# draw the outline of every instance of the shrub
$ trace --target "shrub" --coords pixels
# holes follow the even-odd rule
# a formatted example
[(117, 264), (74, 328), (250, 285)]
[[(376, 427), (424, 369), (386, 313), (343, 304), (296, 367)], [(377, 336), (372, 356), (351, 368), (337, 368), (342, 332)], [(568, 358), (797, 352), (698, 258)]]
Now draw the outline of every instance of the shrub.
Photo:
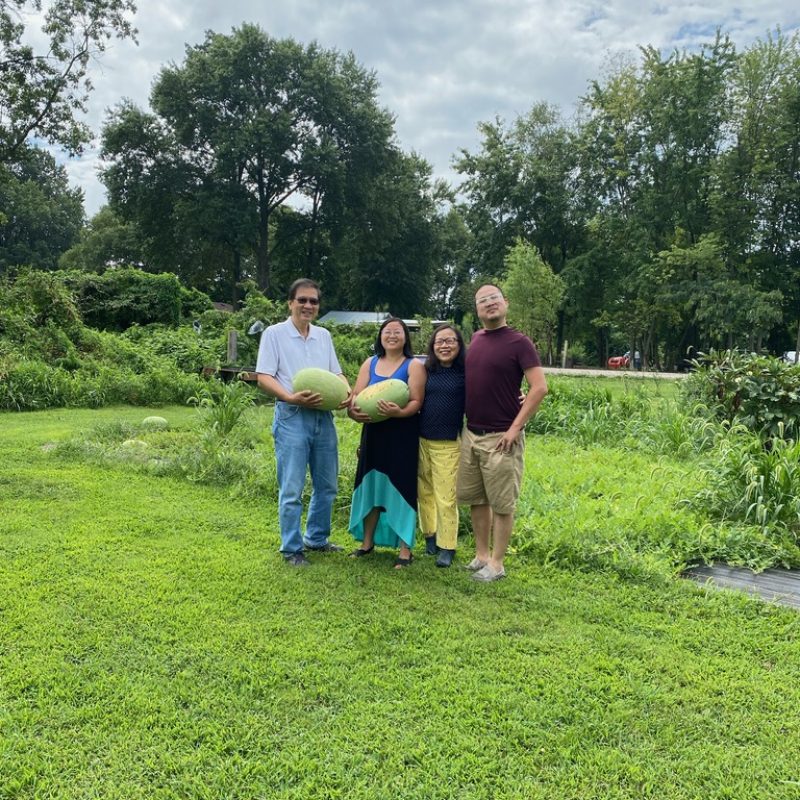
[(77, 370), (71, 371), (36, 360), (6, 358), (0, 364), (0, 410), (34, 410), (61, 406), (94, 408), (109, 404), (158, 405), (169, 403), (184, 403), (202, 388), (202, 379), (198, 376), (181, 373), (163, 363), (141, 374), (89, 360)]
[(122, 340), (131, 343), (144, 352), (169, 359), (180, 371), (199, 373), (204, 366), (215, 364), (219, 359), (218, 347), (215, 339), (209, 339), (197, 334), (191, 326), (186, 325), (174, 328), (159, 324), (145, 326), (133, 325), (120, 336)]
[(720, 518), (755, 524), (768, 536), (788, 534), (796, 541), (800, 533), (800, 442), (784, 438), (780, 425), (775, 437), (765, 444), (759, 436), (740, 426), (731, 431), (730, 435), (722, 439), (714, 455), (713, 463), (703, 469), (706, 487), (695, 495), (691, 503)]
[(331, 334), (338, 359), (343, 372), (348, 378), (352, 386), (355, 382), (362, 363), (365, 359), (373, 354), (373, 347), (378, 328), (373, 325), (331, 325), (327, 328)]
[(62, 329), (67, 329), (81, 322), (81, 317), (73, 291), (66, 285), (58, 273), (25, 268), (18, 273), (13, 281), (6, 279), (0, 284), (0, 307), (14, 311), (23, 316), (26, 324), (35, 328), (50, 323)]
[(742, 424), (766, 439), (779, 435), (796, 436), (800, 420), (800, 367), (787, 364), (775, 358), (744, 353), (735, 350), (713, 351), (703, 354), (694, 363), (697, 369), (684, 383), (683, 397), (686, 404), (693, 407), (699, 401), (718, 419), (731, 424)]
[(182, 287), (176, 275), (170, 273), (150, 274), (138, 269), (130, 268), (109, 269), (101, 274), (75, 271), (56, 273), (75, 294), (83, 319), (87, 325), (103, 330), (123, 331), (135, 323), (146, 324), (157, 322), (175, 325), (179, 323), (181, 315)]

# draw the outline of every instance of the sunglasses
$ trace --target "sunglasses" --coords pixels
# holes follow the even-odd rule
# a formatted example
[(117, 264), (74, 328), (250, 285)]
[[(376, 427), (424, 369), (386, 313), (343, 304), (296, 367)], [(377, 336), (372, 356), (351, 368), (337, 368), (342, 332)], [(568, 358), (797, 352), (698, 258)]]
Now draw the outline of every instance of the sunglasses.
[(319, 299), (314, 297), (297, 297), (293, 299), (297, 303), (301, 305), (308, 305), (315, 306), (319, 305)]

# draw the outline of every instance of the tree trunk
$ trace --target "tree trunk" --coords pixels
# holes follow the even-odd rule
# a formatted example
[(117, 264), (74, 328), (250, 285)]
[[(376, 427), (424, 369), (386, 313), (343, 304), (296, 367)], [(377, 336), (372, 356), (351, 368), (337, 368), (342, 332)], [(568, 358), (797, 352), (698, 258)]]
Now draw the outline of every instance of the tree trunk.
[(606, 365), (608, 356), (604, 333), (602, 329), (598, 328), (597, 333), (597, 344), (599, 363), (599, 368), (604, 368)]
[(258, 288), (263, 292), (268, 291), (270, 280), (269, 245), (269, 218), (270, 214), (269, 201), (264, 180), (263, 166), (259, 160), (257, 181), (259, 202), (259, 233), (256, 251), (257, 269), (257, 280)]
[(800, 359), (800, 320), (798, 320), (798, 327), (796, 339), (795, 354), (794, 360), (796, 365), (798, 363), (798, 359)]
[(241, 253), (237, 248), (233, 253), (232, 277), (231, 296), (231, 302), (236, 311), (240, 299), (239, 284), (241, 280)]
[(315, 275), (316, 247), (317, 229), (318, 225), (319, 203), (320, 203), (319, 192), (315, 192), (313, 198), (311, 220), (311, 227), (309, 235), (307, 254), (306, 274), (310, 276)]

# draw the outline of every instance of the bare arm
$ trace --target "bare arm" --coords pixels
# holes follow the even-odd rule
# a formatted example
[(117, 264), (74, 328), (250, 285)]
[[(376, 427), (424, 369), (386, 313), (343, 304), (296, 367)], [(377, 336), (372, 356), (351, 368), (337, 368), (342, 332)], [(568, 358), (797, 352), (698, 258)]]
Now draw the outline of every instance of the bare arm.
[(512, 424), (499, 441), (496, 448), (507, 452), (519, 441), (520, 435), (529, 419), (536, 413), (541, 402), (546, 395), (548, 390), (545, 374), (542, 367), (532, 367), (524, 371), (525, 377), (529, 385), (529, 390)]

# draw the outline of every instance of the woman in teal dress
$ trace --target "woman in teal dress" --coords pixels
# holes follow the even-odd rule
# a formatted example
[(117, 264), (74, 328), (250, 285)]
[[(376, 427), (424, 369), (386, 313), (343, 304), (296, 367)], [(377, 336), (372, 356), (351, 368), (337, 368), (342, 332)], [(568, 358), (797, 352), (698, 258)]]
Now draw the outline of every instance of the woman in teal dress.
[(423, 400), (426, 374), (423, 364), (413, 357), (408, 329), (403, 320), (391, 317), (382, 323), (375, 344), (376, 355), (362, 363), (354, 389), (354, 397), (367, 386), (392, 378), (402, 380), (409, 385), (409, 403), (403, 408), (392, 402), (380, 401), (378, 408), (388, 419), (374, 423), (357, 407), (355, 399), (349, 410), (349, 416), (363, 425), (349, 527), (354, 539), (363, 544), (350, 555), (361, 558), (372, 552), (375, 546), (400, 547), (394, 567), (403, 568), (411, 563), (416, 530), (418, 445), (419, 439), (418, 413)]

